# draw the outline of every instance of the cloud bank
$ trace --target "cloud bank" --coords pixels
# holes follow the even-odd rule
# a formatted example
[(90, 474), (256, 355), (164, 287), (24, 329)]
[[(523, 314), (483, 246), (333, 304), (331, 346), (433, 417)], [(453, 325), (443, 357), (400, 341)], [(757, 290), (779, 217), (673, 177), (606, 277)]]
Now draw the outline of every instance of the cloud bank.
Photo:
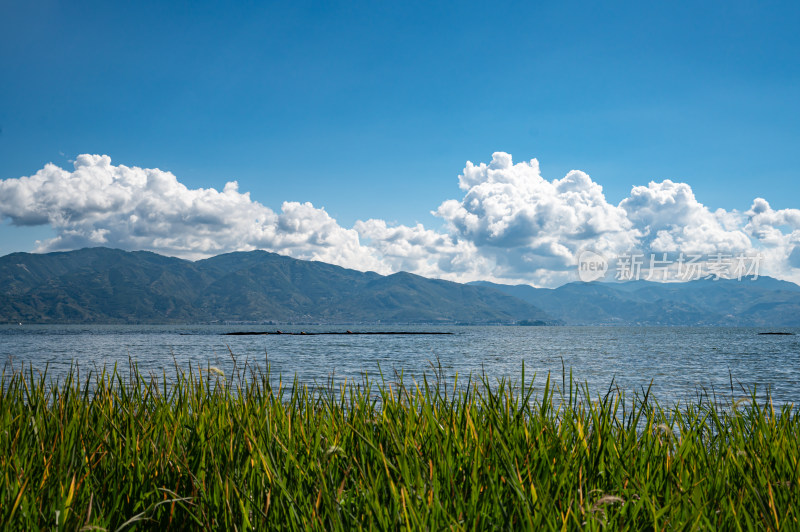
[(496, 152), (489, 163), (467, 164), (457, 181), (464, 197), (444, 201), (432, 212), (442, 220), (441, 228), (399, 225), (376, 219), (355, 222), (352, 228), (343, 227), (324, 210), (309, 203), (284, 202), (279, 213), (254, 200), (231, 181), (220, 190), (187, 187), (168, 171), (113, 165), (109, 156), (83, 155), (76, 158), (72, 172), (49, 163), (34, 175), (0, 181), (0, 219), (17, 226), (49, 225), (57, 236), (37, 243), (35, 251), (43, 252), (102, 246), (151, 251), (192, 259), (241, 250), (264, 249), (303, 259), (319, 260), (355, 269), (387, 273), (403, 271), (460, 281), (481, 279), (552, 287), (576, 279), (577, 256), (586, 248), (610, 257), (636, 252), (699, 255), (757, 253), (763, 255), (761, 273), (800, 282), (800, 209), (773, 210), (765, 199), (756, 198), (748, 212), (710, 210), (697, 200), (689, 184), (666, 180), (632, 188), (630, 196), (614, 206), (605, 199), (602, 187), (582, 171), (573, 170), (561, 179), (548, 180), (541, 175), (537, 159), (514, 164), (510, 153)]

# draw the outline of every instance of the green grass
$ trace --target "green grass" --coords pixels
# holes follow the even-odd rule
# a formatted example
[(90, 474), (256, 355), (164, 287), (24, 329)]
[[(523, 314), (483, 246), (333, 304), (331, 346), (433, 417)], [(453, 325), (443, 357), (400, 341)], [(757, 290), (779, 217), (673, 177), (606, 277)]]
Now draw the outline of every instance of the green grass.
[(616, 393), (595, 396), (566, 380), (557, 392), (549, 378), (538, 380), (522, 373), (514, 386), (507, 382), (467, 382), (446, 388), (432, 382), (366, 381), (335, 390), (273, 384), (268, 374), (248, 369), (225, 377), (212, 368), (156, 379), (133, 370), (128, 377), (115, 370), (82, 377), (74, 370), (58, 383), (32, 370), (4, 372), (0, 401), (0, 529), (114, 530), (180, 528), (244, 530), (274, 528), (301, 529), (581, 529), (798, 529), (800, 513), (798, 474), (800, 419), (792, 406), (774, 410), (768, 399), (756, 401), (756, 394), (723, 408), (702, 395), (696, 403), (664, 409), (645, 393), (627, 398)]

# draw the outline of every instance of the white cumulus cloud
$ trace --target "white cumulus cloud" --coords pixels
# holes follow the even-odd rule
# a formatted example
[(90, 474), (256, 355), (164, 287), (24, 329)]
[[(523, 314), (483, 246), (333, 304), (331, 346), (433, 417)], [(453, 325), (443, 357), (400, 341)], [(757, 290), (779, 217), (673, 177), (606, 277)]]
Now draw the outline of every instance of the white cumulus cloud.
[(628, 218), (642, 232), (642, 243), (652, 252), (682, 252), (690, 254), (711, 255), (717, 253), (731, 254), (745, 252), (751, 248), (751, 241), (737, 222), (735, 214), (720, 209), (713, 213), (697, 200), (690, 186), (685, 183), (675, 183), (669, 180), (665, 180), (659, 183), (650, 182), (648, 186), (634, 186), (630, 196), (620, 203), (620, 207), (624, 209)]
[(576, 254), (580, 249), (590, 245), (598, 251), (608, 254), (622, 253), (636, 244), (639, 233), (622, 208), (608, 203), (600, 186), (582, 171), (572, 171), (563, 178), (549, 181), (541, 177), (538, 160), (514, 164), (509, 153), (496, 152), (490, 163), (475, 165), (469, 162), (459, 178), (460, 188), (466, 192), (462, 200), (446, 200), (434, 213), (448, 222), (451, 231), (461, 239), (471, 242), (497, 263), (496, 276), (502, 278), (531, 277), (565, 271), (574, 267)]
[(457, 181), (464, 197), (443, 201), (433, 212), (444, 224), (437, 229), (388, 223), (380, 218), (356, 222), (352, 228), (343, 227), (324, 210), (309, 203), (284, 202), (279, 213), (252, 199), (248, 192), (240, 192), (236, 182), (226, 183), (221, 190), (186, 187), (172, 172), (113, 164), (107, 155), (80, 155), (71, 171), (49, 164), (31, 176), (0, 180), (0, 219), (17, 226), (49, 225), (57, 236), (36, 244), (39, 252), (101, 246), (147, 250), (193, 259), (239, 250), (265, 249), (304, 259), (319, 260), (353, 268), (387, 273), (404, 270), (428, 276), (463, 281), (482, 279), (553, 286), (576, 278), (575, 266), (580, 252), (586, 248), (610, 257), (635, 252), (680, 254), (762, 254), (764, 273), (800, 282), (800, 209), (773, 210), (765, 199), (757, 198), (748, 212), (711, 210), (698, 201), (689, 185), (666, 180), (633, 187), (630, 195), (617, 205), (608, 202), (601, 186), (584, 173), (575, 169), (562, 178), (549, 180), (542, 176), (536, 159), (515, 164), (510, 154), (496, 151), (489, 163), (467, 164)]
[(57, 232), (55, 238), (38, 243), (36, 251), (43, 252), (94, 246), (107, 246), (125, 249), (144, 249), (187, 258), (199, 258), (236, 250), (269, 249), (301, 258), (380, 269), (382, 265), (366, 248), (360, 246), (357, 231), (340, 227), (325, 211), (307, 203), (284, 202), (280, 214), (251, 199), (249, 193), (240, 193), (236, 182), (228, 182), (221, 191), (211, 188), (189, 189), (170, 172), (111, 164), (108, 156), (82, 155), (76, 159), (72, 173), (50, 163), (32, 176), (0, 181), (0, 214), (18, 225), (48, 224)]
[(787, 209), (773, 210), (767, 201), (762, 198), (756, 198), (751, 207), (745, 214), (748, 219), (744, 229), (758, 245), (759, 252), (764, 256), (764, 262), (769, 274), (789, 280), (800, 283), (800, 209)]
[(441, 277), (457, 280), (493, 279), (495, 274), (492, 262), (482, 255), (474, 244), (451, 235), (425, 229), (420, 223), (413, 227), (402, 225), (391, 225), (382, 220), (372, 219), (365, 221), (358, 221), (354, 226), (365, 243), (379, 255), (391, 271), (410, 271), (424, 276)]

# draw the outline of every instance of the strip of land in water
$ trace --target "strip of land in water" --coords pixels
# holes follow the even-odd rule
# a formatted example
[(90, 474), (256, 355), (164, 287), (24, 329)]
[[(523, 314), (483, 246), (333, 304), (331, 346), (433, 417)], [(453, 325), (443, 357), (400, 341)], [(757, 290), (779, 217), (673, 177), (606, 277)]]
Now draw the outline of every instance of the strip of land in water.
[(231, 336), (269, 335), (286, 335), (305, 336), (328, 335), (452, 335), (452, 332), (436, 332), (404, 331), (369, 331), (355, 332), (348, 330), (344, 332), (339, 332), (335, 331), (331, 332), (283, 332), (278, 330), (273, 332), (246, 331), (222, 333), (222, 335)]

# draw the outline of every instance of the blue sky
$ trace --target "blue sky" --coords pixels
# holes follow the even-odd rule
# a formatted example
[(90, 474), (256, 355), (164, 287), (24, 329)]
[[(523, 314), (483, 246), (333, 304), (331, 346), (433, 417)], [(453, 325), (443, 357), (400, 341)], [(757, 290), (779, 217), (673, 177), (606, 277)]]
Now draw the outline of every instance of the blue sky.
[[(467, 161), (489, 163), (496, 151), (512, 153), (515, 162), (538, 158), (545, 180), (562, 179), (572, 168), (587, 172), (613, 206), (630, 196), (632, 187), (666, 179), (689, 184), (697, 200), (709, 209), (744, 212), (761, 196), (774, 211), (799, 208), (800, 128), (800, 7), (795, 3), (495, 2), (310, 3), (98, 2), (33, 2), (0, 2), (0, 181), (32, 175), (51, 162), (69, 170), (78, 154), (108, 154), (113, 164), (168, 170), (186, 187), (222, 189), (227, 181), (237, 181), (241, 193), (277, 212), (284, 201), (313, 203), (347, 229), (360, 220), (377, 219), (439, 231), (454, 220), (430, 214), (445, 200), (462, 197), (457, 184)], [(52, 224), (23, 226), (6, 212), (0, 231), (0, 254), (36, 249), (35, 242), (57, 234)]]

